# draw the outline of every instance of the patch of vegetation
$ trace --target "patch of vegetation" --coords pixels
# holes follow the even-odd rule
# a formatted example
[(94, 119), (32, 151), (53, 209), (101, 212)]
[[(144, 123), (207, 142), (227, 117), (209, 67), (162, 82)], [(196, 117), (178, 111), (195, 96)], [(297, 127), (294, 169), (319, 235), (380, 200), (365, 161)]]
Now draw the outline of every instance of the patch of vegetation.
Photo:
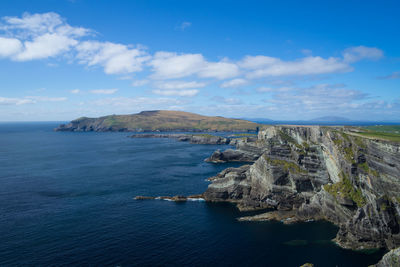
[(388, 207), (386, 204), (387, 203), (383, 203), (380, 205), (380, 209), (383, 211), (386, 211)]
[(379, 177), (380, 176), (378, 171), (375, 170), (370, 168), (370, 174), (371, 174), (375, 177)]
[(341, 147), (343, 143), (343, 140), (341, 139), (333, 139), (334, 144), (339, 147)]
[(354, 139), (354, 143), (359, 147), (363, 148), (364, 150), (367, 147), (362, 138), (358, 136), (353, 136), (352, 138)]
[(354, 203), (356, 203), (358, 207), (362, 207), (366, 204), (366, 200), (362, 194), (361, 190), (359, 189), (355, 189), (355, 188), (352, 184), (349, 178), (342, 172), (340, 175), (341, 178), (340, 182), (333, 184), (328, 184), (324, 185), (324, 189), (330, 194), (337, 198), (338, 196), (351, 199)]
[(353, 150), (351, 146), (349, 146), (344, 148), (344, 155), (347, 161), (353, 163), (355, 163)]
[(366, 126), (362, 128), (372, 131), (379, 132), (391, 133), (400, 134), (400, 125), (375, 125), (373, 126)]
[(396, 142), (400, 142), (400, 134), (392, 133), (378, 132), (372, 131), (369, 131), (365, 132), (361, 132), (357, 134), (371, 138), (379, 139), (383, 140)]
[(309, 150), (310, 146), (307, 142), (303, 142), (302, 145), (306, 150)]
[(296, 173), (301, 174), (299, 173), (307, 174), (308, 172), (300, 167), (300, 166), (293, 162), (290, 162), (285, 160), (277, 159), (273, 159), (266, 157), (265, 158), (267, 161), (268, 162), (273, 165), (277, 165), (282, 166), (285, 171), (290, 171), (288, 172)]
[(368, 164), (367, 162), (363, 162), (365, 163), (358, 164), (358, 168), (359, 167), (363, 170), (365, 171), (363, 172), (369, 173), (370, 169)]
[(345, 140), (350, 143), (351, 141), (349, 135), (343, 132), (340, 132), (340, 133)]

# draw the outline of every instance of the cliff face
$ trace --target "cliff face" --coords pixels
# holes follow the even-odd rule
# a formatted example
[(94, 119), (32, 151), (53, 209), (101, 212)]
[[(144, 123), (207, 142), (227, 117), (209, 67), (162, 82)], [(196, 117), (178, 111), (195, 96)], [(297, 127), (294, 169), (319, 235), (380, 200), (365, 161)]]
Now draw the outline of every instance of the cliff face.
[[(293, 221), (302, 221), (324, 219), (332, 222), (340, 227), (335, 241), (343, 247), (355, 249), (372, 248), (386, 248), (390, 249), (400, 246), (400, 147), (398, 143), (370, 139), (360, 136), (350, 128), (309, 126), (272, 126), (258, 133), (257, 141), (237, 143), (238, 151), (246, 151), (254, 156), (252, 165), (246, 165), (239, 168), (230, 168), (211, 178), (212, 182), (204, 194), (205, 199), (209, 201), (227, 201), (236, 203), (240, 210), (272, 209), (279, 213), (274, 218), (288, 218)], [(257, 219), (267, 218), (269, 215), (250, 218)]]

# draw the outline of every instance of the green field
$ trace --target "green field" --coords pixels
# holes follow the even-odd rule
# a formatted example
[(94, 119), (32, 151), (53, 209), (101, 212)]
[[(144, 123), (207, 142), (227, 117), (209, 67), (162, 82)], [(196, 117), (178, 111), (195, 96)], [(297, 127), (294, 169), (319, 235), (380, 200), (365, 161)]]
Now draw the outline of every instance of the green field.
[(363, 136), (373, 138), (385, 140), (389, 141), (400, 142), (400, 125), (376, 125), (374, 126), (369, 126), (363, 127), (361, 128), (365, 130), (365, 132), (360, 132), (359, 134)]

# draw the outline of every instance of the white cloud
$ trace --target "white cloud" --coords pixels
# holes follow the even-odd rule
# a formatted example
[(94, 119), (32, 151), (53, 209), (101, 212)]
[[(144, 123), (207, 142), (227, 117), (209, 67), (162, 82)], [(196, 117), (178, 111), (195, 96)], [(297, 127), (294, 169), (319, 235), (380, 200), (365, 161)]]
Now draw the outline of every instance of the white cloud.
[(184, 103), (181, 101), (176, 99), (170, 98), (159, 98), (139, 97), (135, 98), (123, 97), (118, 97), (114, 98), (108, 98), (96, 100), (89, 103), (97, 106), (101, 106), (121, 108), (126, 109), (126, 108), (130, 109), (134, 109), (135, 111), (139, 111), (153, 109), (157, 109), (166, 108), (171, 105), (178, 105)]
[(58, 14), (53, 12), (38, 14), (34, 14), (24, 13), (21, 18), (17, 17), (4, 17), (3, 19), (6, 23), (6, 25), (3, 25), (0, 29), (7, 30), (26, 30), (25, 34), (32, 34), (39, 35), (48, 32), (54, 32), (57, 26), (61, 25), (63, 22), (61, 18)]
[(159, 89), (151, 91), (155, 94), (167, 96), (181, 96), (190, 97), (194, 96), (198, 94), (199, 90), (195, 89), (183, 90), (160, 90)]
[(400, 71), (396, 71), (398, 72), (393, 72), (392, 74), (384, 76), (378, 77), (378, 79), (400, 79)]
[(35, 101), (31, 99), (21, 98), (10, 98), (0, 97), (0, 105), (16, 105), (31, 104), (35, 103)]
[(365, 59), (372, 60), (377, 60), (383, 57), (383, 51), (377, 48), (361, 46), (356, 46), (358, 47), (351, 47), (344, 50), (343, 55), (344, 61), (347, 62), (351, 63)]
[(258, 56), (254, 57), (247, 56), (244, 65), (248, 68), (256, 69), (247, 74), (247, 77), (252, 78), (258, 78), (270, 76), (278, 76), (301, 75), (309, 75), (345, 72), (351, 71), (354, 69), (346, 63), (342, 62), (341, 59), (332, 57), (325, 59), (318, 56), (313, 57), (313, 56), (306, 57), (295, 61), (286, 61), (276, 58), (266, 58)]
[(175, 28), (178, 30), (179, 30), (183, 31), (191, 26), (193, 24), (190, 22), (185, 21), (187, 22), (183, 22), (177, 27)]
[(159, 81), (154, 84), (158, 89), (151, 91), (155, 94), (167, 96), (180, 96), (191, 97), (197, 95), (199, 92), (199, 90), (193, 88), (201, 88), (207, 86), (205, 85), (207, 84), (194, 81), (169, 81), (163, 82)]
[[(351, 63), (364, 59), (376, 60), (383, 57), (383, 52), (377, 48), (363, 46), (351, 47), (343, 51), (343, 58), (337, 57), (324, 58), (317, 56), (311, 56), (311, 51), (302, 49), (303, 53), (308, 56), (294, 60), (285, 61), (279, 58), (261, 55), (253, 56), (246, 56), (238, 62), (232, 62), (227, 59), (223, 59), (219, 61), (207, 61), (201, 53), (156, 52), (153, 57), (141, 46), (137, 46), (91, 40), (82, 41), (82, 37), (87, 37), (93, 35), (93, 31), (82, 27), (72, 27), (57, 13), (50, 12), (39, 14), (32, 14), (26, 13), (19, 17), (3, 17), (0, 31), (5, 35), (0, 38), (0, 57), (7, 57), (16, 61), (24, 61), (66, 56), (88, 66), (102, 66), (106, 74), (126, 74), (143, 71), (144, 68), (151, 68), (152, 73), (149, 77), (155, 79), (174, 79), (192, 76), (196, 76), (200, 78), (210, 78), (222, 80), (232, 79), (244, 73), (247, 78), (256, 78), (301, 75), (313, 75), (348, 72), (353, 70)], [(244, 85), (243, 79), (233, 79), (235, 80), (223, 82), (222, 87), (232, 87)], [(191, 22), (184, 22), (179, 26), (183, 30), (190, 26)], [(131, 83), (134, 87), (144, 85), (145, 80)]]
[(201, 88), (206, 86), (206, 83), (204, 83), (193, 81), (188, 82), (184, 81), (171, 81), (167, 82), (158, 82), (155, 84), (157, 88), (162, 89), (182, 89), (197, 88)]
[(23, 98), (14, 98), (0, 97), (0, 105), (19, 105), (30, 104), (34, 104), (38, 102), (58, 102), (65, 101), (68, 99), (65, 97), (56, 97), (38, 96), (27, 96)]
[(145, 51), (140, 48), (132, 48), (125, 45), (107, 42), (89, 41), (85, 41), (77, 46), (78, 55), (77, 56), (81, 63), (86, 64), (89, 66), (100, 65), (104, 67), (105, 74), (119, 74), (135, 72), (142, 70), (142, 64), (150, 58)]
[(206, 66), (199, 72), (199, 76), (202, 77), (210, 78), (223, 79), (232, 78), (240, 74), (239, 68), (236, 64), (222, 61), (223, 62), (207, 62)]
[(192, 75), (198, 72), (205, 66), (206, 62), (201, 54), (180, 54), (169, 52), (157, 52), (154, 56), (150, 63), (153, 68), (154, 73), (153, 77), (157, 79), (168, 79), (179, 78)]
[(238, 78), (239, 79), (235, 79), (224, 82), (220, 85), (220, 87), (225, 88), (230, 88), (243, 86), (248, 84), (248, 82), (247, 80)]
[(236, 98), (227, 98), (220, 96), (216, 96), (211, 99), (215, 101), (215, 102), (227, 104), (225, 105), (241, 105), (243, 103), (240, 99)]
[(36, 59), (42, 59), (55, 56), (63, 52), (68, 51), (71, 47), (77, 45), (78, 41), (63, 35), (57, 34), (52, 34), (46, 33), (46, 34), (36, 37), (31, 41), (24, 41), (24, 49), (20, 53), (16, 54), (13, 58), (18, 61), (24, 61)]
[(252, 69), (257, 69), (266, 66), (274, 64), (279, 62), (280, 60), (277, 58), (267, 56), (259, 55), (257, 56), (246, 56), (239, 62), (239, 66), (243, 67), (241, 68)]
[(80, 90), (78, 89), (74, 89), (69, 92), (72, 94), (79, 94), (80, 92)]
[(273, 95), (271, 99), (267, 99), (266, 102), (282, 112), (287, 113), (296, 112), (300, 110), (303, 112), (314, 112), (317, 116), (318, 112), (328, 111), (332, 112), (337, 111), (344, 111), (344, 109), (354, 108), (360, 105), (359, 101), (366, 100), (367, 95), (357, 90), (346, 89), (341, 85), (318, 84), (308, 88), (293, 88), (287, 91), (278, 91)]
[(8, 38), (0, 37), (0, 57), (9, 57), (16, 54), (22, 49), (22, 45), (21, 43), (18, 39), (12, 38)]
[(51, 13), (33, 14), (25, 13), (21, 18), (17, 17), (3, 17), (5, 24), (0, 26), (0, 30), (5, 32), (10, 38), (0, 38), (0, 55), (5, 56), (17, 61), (24, 61), (38, 59), (43, 59), (56, 56), (68, 51), (73, 47), (78, 44), (78, 38), (89, 34), (90, 30), (80, 27), (72, 27), (65, 22), (58, 14), (50, 12)]
[(27, 96), (26, 98), (30, 99), (34, 101), (43, 102), (60, 102), (65, 101), (68, 99), (65, 97), (55, 97), (39, 96)]
[(103, 94), (108, 95), (116, 93), (119, 90), (117, 89), (97, 89), (95, 90), (91, 90), (90, 93), (95, 94)]
[(25, 61), (39, 59), (44, 59), (61, 55), (73, 51), (80, 63), (90, 66), (98, 65), (103, 66), (106, 74), (120, 74), (141, 71), (143, 62), (150, 58), (143, 48), (108, 42), (88, 41), (81, 42), (80, 38), (89, 35), (91, 31), (81, 27), (72, 27), (65, 22), (57, 13), (32, 14), (26, 13), (21, 17), (4, 17), (5, 24), (0, 27), (0, 31), (2, 30), (13, 38), (0, 38), (0, 56), (9, 57), (13, 60), (20, 61)]
[(137, 80), (133, 81), (131, 85), (135, 87), (146, 85), (149, 81), (144, 79), (145, 80)]
[(208, 78), (224, 79), (234, 77), (239, 74), (239, 69), (237, 65), (226, 61), (226, 60), (218, 62), (209, 62), (204, 59), (203, 55), (199, 54), (181, 54), (169, 52), (157, 52), (151, 61), (150, 64), (154, 73), (152, 77), (156, 79), (169, 79), (180, 78), (198, 74), (199, 77)]
[(256, 89), (256, 91), (261, 93), (264, 92), (274, 92), (275, 90), (274, 88), (266, 87), (260, 87)]
[(256, 91), (261, 93), (270, 92), (285, 92), (290, 91), (295, 89), (291, 87), (269, 88), (271, 87), (260, 87), (256, 89)]

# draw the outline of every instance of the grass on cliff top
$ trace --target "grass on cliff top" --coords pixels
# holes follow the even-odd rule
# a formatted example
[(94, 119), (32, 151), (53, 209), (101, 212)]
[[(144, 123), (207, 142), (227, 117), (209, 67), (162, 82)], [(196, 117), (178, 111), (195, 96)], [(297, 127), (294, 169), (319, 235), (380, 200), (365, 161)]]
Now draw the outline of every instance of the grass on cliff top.
[(366, 200), (362, 194), (361, 190), (360, 189), (356, 189), (352, 184), (349, 178), (343, 173), (340, 174), (341, 178), (341, 181), (337, 183), (333, 184), (328, 184), (324, 185), (324, 189), (330, 194), (334, 196), (336, 198), (339, 196), (350, 199), (360, 207), (364, 206), (366, 204)]
[(361, 132), (357, 134), (359, 134), (366, 137), (378, 139), (389, 141), (398, 142), (400, 142), (400, 134), (392, 133), (380, 132), (372, 131), (368, 131), (366, 132)]
[(377, 125), (373, 126), (365, 126), (359, 129), (364, 130), (356, 133), (364, 137), (371, 138), (385, 140), (387, 141), (400, 142), (400, 125)]

